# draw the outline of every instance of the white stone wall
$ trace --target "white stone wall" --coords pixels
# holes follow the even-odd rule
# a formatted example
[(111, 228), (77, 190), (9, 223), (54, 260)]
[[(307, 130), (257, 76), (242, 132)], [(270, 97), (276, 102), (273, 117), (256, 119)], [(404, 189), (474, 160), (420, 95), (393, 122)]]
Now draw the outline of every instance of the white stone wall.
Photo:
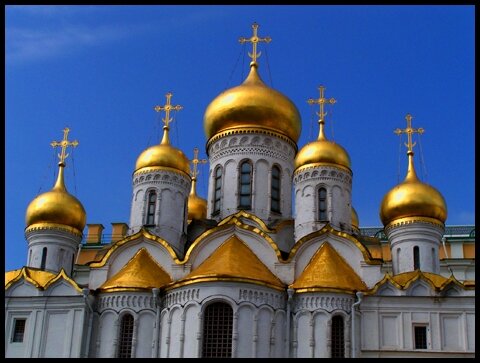
[(187, 218), (187, 202), (191, 184), (191, 179), (182, 173), (168, 170), (157, 170), (144, 173), (140, 172), (133, 175), (133, 195), (131, 207), (130, 227), (129, 234), (133, 234), (139, 231), (146, 222), (147, 204), (148, 193), (152, 190), (156, 190), (157, 196), (155, 218), (155, 226), (148, 228), (151, 232), (163, 238), (179, 253), (183, 253), (183, 244), (186, 238)]
[(410, 271), (414, 271), (414, 254), (413, 250), (415, 246), (419, 246), (419, 254), (420, 270), (426, 272), (440, 273), (440, 269), (439, 250), (444, 230), (444, 228), (436, 224), (420, 221), (411, 223), (390, 227), (385, 230), (390, 243), (393, 273), (397, 274)]
[[(38, 290), (28, 283), (18, 282), (16, 286), (6, 291), (5, 306), (5, 358), (36, 358), (47, 357), (78, 358), (82, 356), (83, 342), (87, 335), (86, 330), (86, 308), (82, 295), (75, 296), (71, 287), (60, 280), (52, 286), (45, 292)], [(12, 342), (14, 323), (14, 318), (22, 318), (26, 319), (24, 338), (22, 343)]]
[(155, 300), (152, 292), (115, 292), (101, 294), (96, 298), (97, 312), (94, 333), (94, 339), (90, 340), (94, 347), (94, 357), (116, 358), (119, 344), (120, 324), (122, 317), (127, 313), (132, 315), (134, 319), (134, 326), (132, 342), (132, 357), (137, 358), (146, 358), (155, 357), (156, 344), (155, 343), (157, 322), (156, 319), (157, 310)]
[(160, 357), (166, 358), (179, 357), (201, 357), (202, 353), (203, 313), (209, 303), (220, 301), (228, 304), (233, 308), (232, 357), (285, 357), (285, 293), (263, 286), (245, 283), (219, 282), (211, 283), (200, 283), (168, 291), (164, 299), (161, 317)]
[[(360, 305), (361, 319), (361, 327), (360, 342), (361, 352), (360, 357), (405, 357), (409, 356), (426, 357), (475, 357), (475, 311), (474, 296), (468, 296), (443, 297), (435, 299), (424, 296), (384, 296), (366, 296)], [(427, 349), (423, 350), (414, 349), (414, 328), (416, 324), (427, 326)]]
[(292, 320), (291, 357), (300, 358), (331, 358), (331, 320), (334, 316), (338, 315), (343, 318), (344, 326), (344, 337), (345, 357), (350, 357), (350, 343), (351, 339), (350, 322), (350, 315), (351, 307), (354, 301), (353, 295), (339, 293), (318, 292), (302, 293), (294, 295), (292, 311)]
[(63, 268), (69, 276), (72, 270), (72, 262), (74, 262), (78, 251), (78, 246), (81, 240), (81, 236), (75, 235), (67, 231), (54, 228), (32, 230), (25, 235), (28, 241), (27, 266), (36, 268), (40, 268), (42, 259), (43, 250), (46, 246), (47, 250), (45, 269), (57, 273)]
[(327, 218), (331, 225), (336, 229), (352, 233), (351, 218), (351, 203), (352, 173), (344, 169), (338, 168), (334, 166), (316, 166), (311, 168), (302, 169), (296, 172), (293, 177), (295, 205), (295, 241), (299, 240), (310, 233), (321, 229), (325, 224), (325, 222), (320, 222), (318, 216), (318, 190), (322, 187), (326, 189), (327, 195)]
[[(251, 133), (242, 133), (227, 135), (211, 143), (208, 148), (210, 170), (209, 174), (208, 197), (208, 217), (218, 221), (238, 211), (239, 165), (244, 160), (250, 160), (253, 164), (252, 207), (249, 211), (265, 221), (276, 219), (290, 219), (292, 205), (291, 194), (293, 163), (296, 151), (292, 143), (287, 142), (273, 134)], [(280, 213), (271, 212), (271, 170), (274, 165), (279, 166), (281, 173), (280, 178), (281, 182), (280, 199)], [(218, 165), (223, 168), (222, 185), (222, 195), (219, 214), (213, 214), (215, 171)]]

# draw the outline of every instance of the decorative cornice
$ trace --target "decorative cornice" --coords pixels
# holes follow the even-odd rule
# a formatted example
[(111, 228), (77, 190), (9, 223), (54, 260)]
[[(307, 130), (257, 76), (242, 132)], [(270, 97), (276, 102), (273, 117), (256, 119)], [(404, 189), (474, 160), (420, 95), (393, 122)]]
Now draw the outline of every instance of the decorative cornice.
[(209, 139), (206, 145), (207, 156), (208, 155), (208, 151), (211, 144), (225, 136), (246, 134), (250, 133), (257, 134), (263, 134), (276, 137), (286, 142), (291, 145), (294, 149), (296, 154), (297, 150), (298, 152), (298, 147), (296, 143), (286, 135), (262, 128), (247, 128), (241, 127), (243, 128), (231, 128), (216, 134)]
[(188, 179), (189, 180), (191, 180), (191, 176), (184, 172), (180, 170), (174, 168), (168, 167), (159, 166), (155, 166), (153, 167), (144, 167), (137, 170), (133, 173), (133, 177), (144, 174), (146, 174), (157, 171), (168, 171), (182, 176)]
[[(349, 312), (354, 301), (354, 298), (349, 295), (351, 294), (344, 291), (320, 291), (323, 292), (329, 292), (346, 294), (350, 296), (323, 295), (318, 295), (318, 294), (295, 296), (294, 300), (295, 302), (295, 310), (305, 309), (313, 311), (315, 310), (322, 309), (331, 312), (335, 310), (343, 310)], [(312, 292), (318, 292), (317, 290)]]
[[(326, 180), (330, 180), (334, 181), (341, 182), (346, 185), (350, 191), (352, 178), (351, 180), (352, 173), (344, 170), (340, 171), (336, 167), (330, 166), (325, 165), (322, 171), (318, 170), (318, 166), (314, 167), (315, 170), (311, 171), (312, 168), (306, 168), (297, 173), (293, 177), (293, 184), (299, 184), (307, 181), (313, 179), (322, 181)], [(330, 172), (327, 171), (329, 168)]]
[(58, 230), (67, 232), (75, 235), (81, 238), (83, 235), (82, 231), (81, 231), (76, 228), (66, 225), (48, 222), (39, 222), (41, 223), (36, 223), (29, 226), (25, 229), (25, 235), (30, 234), (33, 232), (43, 230)]
[(440, 227), (444, 230), (445, 226), (442, 222), (437, 219), (428, 217), (416, 216), (412, 216), (414, 217), (409, 217), (399, 218), (392, 221), (385, 227), (385, 233), (387, 233), (393, 228), (394, 228), (415, 223), (420, 222), (418, 223), (422, 223), (434, 225)]
[(311, 163), (301, 166), (296, 169), (295, 169), (293, 174), (294, 176), (301, 172), (305, 170), (310, 169), (321, 167), (330, 167), (344, 170), (345, 171), (352, 175), (352, 173), (351, 169), (341, 165), (333, 163), (322, 162), (319, 162), (315, 163)]

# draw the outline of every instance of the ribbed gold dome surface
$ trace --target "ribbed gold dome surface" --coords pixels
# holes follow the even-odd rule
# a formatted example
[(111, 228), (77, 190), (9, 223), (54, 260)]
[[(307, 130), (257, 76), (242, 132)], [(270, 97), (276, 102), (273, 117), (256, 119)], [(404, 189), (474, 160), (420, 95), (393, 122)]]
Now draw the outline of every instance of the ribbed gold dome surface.
[(86, 213), (83, 206), (78, 199), (68, 193), (64, 185), (63, 172), (63, 165), (59, 169), (59, 174), (55, 185), (52, 190), (39, 195), (29, 204), (26, 213), (26, 228), (39, 223), (46, 224), (50, 223), (64, 225), (72, 227), (76, 229), (81, 233), (85, 227), (86, 221)]
[(265, 85), (258, 74), (256, 63), (252, 63), (249, 75), (243, 83), (222, 93), (213, 100), (206, 109), (204, 116), (204, 129), (208, 140), (216, 134), (231, 129), (248, 129), (255, 128), (265, 129), (280, 133), (297, 142), (299, 138), (301, 130), (301, 118), (297, 107), (285, 96), (279, 92)]
[(324, 139), (320, 139), (309, 143), (302, 148), (298, 153), (295, 159), (294, 167), (295, 169), (309, 164), (322, 163), (336, 164), (350, 169), (351, 165), (349, 156), (345, 149), (337, 143)]
[(188, 174), (190, 173), (189, 160), (182, 151), (168, 144), (159, 144), (148, 148), (141, 153), (136, 162), (135, 171), (136, 172), (143, 168), (154, 167), (162, 168), (163, 167), (176, 169)]
[(417, 178), (413, 164), (413, 154), (409, 156), (409, 166), (407, 175), (404, 181), (389, 191), (384, 197), (381, 203), (380, 212), (380, 217), (384, 227), (396, 219), (407, 217), (422, 217), (433, 218), (444, 223), (447, 217), (447, 212), (446, 203), (442, 195), (433, 187), (423, 183)]

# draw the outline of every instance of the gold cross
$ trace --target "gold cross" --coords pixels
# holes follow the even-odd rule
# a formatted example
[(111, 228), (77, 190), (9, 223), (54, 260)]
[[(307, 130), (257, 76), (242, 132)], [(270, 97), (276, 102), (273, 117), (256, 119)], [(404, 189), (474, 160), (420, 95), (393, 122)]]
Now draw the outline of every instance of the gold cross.
[(316, 114), (320, 117), (319, 122), (322, 123), (324, 122), (324, 118), (327, 114), (324, 110), (324, 103), (335, 104), (336, 102), (337, 101), (333, 98), (328, 99), (324, 98), (324, 94), (325, 88), (324, 86), (319, 86), (320, 96), (321, 97), (315, 100), (313, 99), (308, 99), (307, 101), (310, 105), (315, 104), (319, 104), (320, 106), (320, 112), (316, 112)]
[(66, 154), (66, 147), (71, 146), (75, 147), (79, 144), (77, 140), (75, 140), (71, 142), (68, 141), (68, 134), (70, 130), (67, 126), (66, 128), (62, 130), (64, 131), (64, 135), (63, 140), (59, 142), (55, 141), (51, 142), (51, 146), (54, 147), (61, 146), (61, 152), (58, 156), (60, 160), (58, 165), (65, 165), (65, 160), (68, 156), (70, 154)]
[(173, 120), (170, 117), (170, 112), (171, 110), (178, 111), (184, 108), (180, 105), (172, 106), (170, 102), (171, 101), (172, 93), (171, 94), (170, 92), (166, 94), (167, 101), (165, 105), (164, 106), (160, 106), (158, 105), (154, 107), (155, 112), (165, 111), (166, 116), (165, 117), (165, 118), (161, 120), (164, 122), (165, 126), (166, 127), (168, 131), (168, 127), (169, 123)]
[(197, 147), (195, 147), (194, 150), (194, 158), (190, 161), (193, 163), (192, 178), (192, 179), (196, 179), (196, 176), (197, 178), (199, 171), (198, 173), (197, 164), (201, 163), (202, 164), (208, 163), (206, 159), (198, 159), (198, 153), (199, 151)]
[(253, 48), (252, 53), (249, 52), (248, 54), (252, 59), (252, 63), (256, 63), (261, 54), (261, 52), (257, 52), (257, 43), (260, 42), (264, 42), (269, 43), (272, 39), (268, 36), (263, 38), (259, 38), (257, 34), (257, 31), (259, 26), (255, 21), (252, 26), (253, 30), (253, 36), (248, 39), (243, 37), (239, 37), (239, 42), (242, 44), (246, 42), (252, 42)]
[(408, 138), (408, 143), (405, 143), (405, 146), (407, 146), (409, 154), (413, 152), (413, 148), (416, 144), (416, 142), (412, 143), (412, 134), (414, 133), (423, 134), (424, 130), (423, 128), (418, 128), (416, 129), (412, 128), (411, 124), (412, 116), (408, 113), (405, 118), (407, 122), (407, 128), (402, 130), (398, 128), (393, 132), (399, 136), (404, 133), (406, 133)]

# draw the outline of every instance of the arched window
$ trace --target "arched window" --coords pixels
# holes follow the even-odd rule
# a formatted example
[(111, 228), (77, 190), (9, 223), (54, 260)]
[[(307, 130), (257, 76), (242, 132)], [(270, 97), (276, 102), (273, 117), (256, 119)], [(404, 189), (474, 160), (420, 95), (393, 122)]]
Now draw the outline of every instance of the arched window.
[(320, 188), (318, 192), (318, 217), (320, 221), (327, 221), (327, 193), (325, 188)]
[(332, 318), (331, 331), (331, 358), (345, 358), (344, 339), (344, 325), (343, 318), (337, 315)]
[(252, 166), (249, 161), (245, 161), (241, 163), (240, 167), (239, 190), (240, 188), (239, 197), (239, 209), (251, 209), (252, 185)]
[(414, 266), (414, 270), (420, 269), (420, 253), (419, 248), (418, 246), (414, 246), (413, 251)]
[(216, 214), (220, 212), (221, 189), (222, 185), (222, 168), (218, 166), (215, 170), (214, 179), (214, 203), (213, 214)]
[(202, 358), (227, 358), (231, 357), (232, 351), (232, 338), (233, 316), (233, 311), (230, 305), (222, 302), (216, 302), (207, 306), (204, 313), (203, 326)]
[(117, 358), (131, 358), (132, 344), (133, 334), (134, 320), (133, 316), (129, 314), (125, 314), (121, 319), (120, 328), (118, 351)]
[(40, 269), (44, 270), (46, 266), (47, 251), (47, 247), (44, 247), (42, 251), (42, 253), (41, 264)]
[(149, 192), (147, 202), (147, 206), (146, 225), (154, 225), (155, 223), (155, 213), (156, 207), (157, 193), (153, 190)]
[(271, 174), (271, 211), (275, 212), (280, 213), (280, 186), (281, 188), (280, 179), (280, 168), (277, 166), (273, 166)]

